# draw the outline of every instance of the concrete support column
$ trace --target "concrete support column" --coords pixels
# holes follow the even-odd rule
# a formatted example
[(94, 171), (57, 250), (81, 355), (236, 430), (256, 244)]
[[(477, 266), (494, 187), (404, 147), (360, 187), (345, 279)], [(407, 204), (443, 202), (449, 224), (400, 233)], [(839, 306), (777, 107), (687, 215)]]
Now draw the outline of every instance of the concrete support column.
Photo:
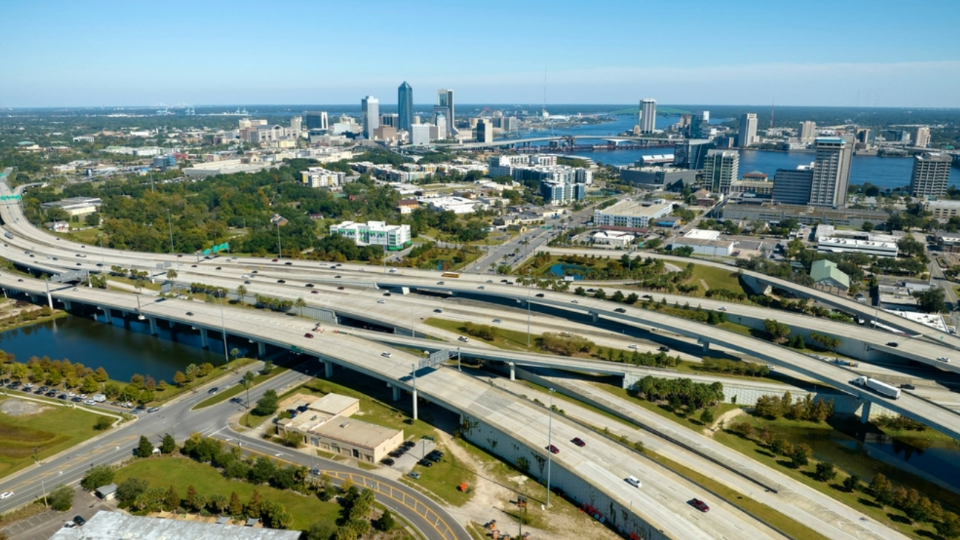
[(511, 382), (516, 380), (515, 371), (515, 365), (513, 362), (509, 362), (510, 378)]
[(199, 330), (201, 341), (201, 345), (204, 349), (209, 347), (208, 335), (207, 330), (206, 328), (199, 328)]
[(148, 318), (150, 329), (151, 336), (152, 335), (157, 335), (158, 333), (157, 321), (155, 317), (150, 317)]
[(705, 341), (703, 341), (702, 344), (702, 351), (703, 353), (707, 353), (709, 351), (710, 343)]
[(397, 386), (392, 386), (392, 400), (395, 401), (399, 401), (401, 398), (401, 389)]
[(63, 300), (63, 303), (66, 310), (68, 311), (72, 310), (72, 302), (68, 300)]
[(865, 400), (862, 409), (860, 417), (860, 421), (863, 423), (867, 423), (870, 417), (872, 406), (872, 402)]
[(332, 378), (333, 372), (333, 363), (329, 361), (325, 361), (327, 362), (324, 362), (325, 374), (325, 378), (329, 379)]
[(412, 406), (413, 415), (412, 413), (413, 420), (418, 420), (418, 394), (417, 390), (413, 390), (412, 392), (413, 408)]
[(111, 309), (108, 307), (104, 308), (102, 308), (104, 315), (105, 320), (107, 324), (112, 324), (112, 318)]
[(30, 293), (28, 295), (32, 302), (35, 303), (38, 301), (38, 297), (36, 294)]
[(261, 357), (265, 356), (266, 352), (266, 343), (264, 342), (258, 342), (258, 356)]
[(598, 322), (598, 314), (596, 313), (590, 313), (592, 320), (594, 323)]
[(53, 302), (51, 294), (48, 289), (48, 291), (46, 293), (47, 298), (48, 302), (48, 305), (52, 311), (53, 307)]

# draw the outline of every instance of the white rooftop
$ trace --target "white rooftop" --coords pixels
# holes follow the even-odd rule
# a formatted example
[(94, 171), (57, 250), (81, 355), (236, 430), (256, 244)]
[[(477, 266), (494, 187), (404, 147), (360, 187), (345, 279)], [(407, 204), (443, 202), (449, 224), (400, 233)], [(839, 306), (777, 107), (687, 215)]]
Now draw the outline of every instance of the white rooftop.
[(711, 240), (715, 240), (719, 239), (720, 231), (697, 229), (692, 229), (684, 235), (684, 239), (690, 240), (692, 239)]
[(299, 540), (301, 531), (292, 531), (197, 522), (135, 516), (114, 512), (100, 511), (92, 517), (81, 527), (59, 529), (49, 540), (168, 540), (179, 539), (202, 540)]

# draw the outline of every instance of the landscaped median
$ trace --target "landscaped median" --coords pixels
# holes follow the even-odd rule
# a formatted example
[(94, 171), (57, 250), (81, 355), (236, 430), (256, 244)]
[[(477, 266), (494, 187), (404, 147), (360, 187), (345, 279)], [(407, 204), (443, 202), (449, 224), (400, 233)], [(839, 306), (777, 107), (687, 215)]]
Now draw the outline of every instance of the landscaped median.
[[(198, 410), (220, 403), (243, 393), (247, 389), (241, 384), (237, 384), (229, 389), (219, 392), (194, 406), (192, 410)], [(275, 377), (289, 369), (285, 367), (275, 367), (270, 372), (265, 374), (261, 372), (260, 374), (254, 376), (251, 381), (251, 389), (260, 384)]]

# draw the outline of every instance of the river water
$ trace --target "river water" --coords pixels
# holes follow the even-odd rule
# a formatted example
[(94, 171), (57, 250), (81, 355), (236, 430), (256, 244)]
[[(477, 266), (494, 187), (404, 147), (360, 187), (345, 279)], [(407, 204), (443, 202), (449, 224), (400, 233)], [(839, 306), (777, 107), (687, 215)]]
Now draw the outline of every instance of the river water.
[[(866, 156), (854, 156), (851, 166), (850, 184), (863, 184), (868, 182), (883, 188), (895, 188), (909, 185), (912, 172), (913, 160), (909, 158), (901, 158)], [(767, 174), (771, 181), (777, 169), (793, 169), (802, 164), (808, 164), (814, 160), (814, 154), (806, 152), (776, 152), (749, 150), (739, 150), (740, 154), (739, 171), (741, 176), (748, 172), (758, 171)], [(577, 126), (569, 128), (522, 133), (521, 138), (568, 135), (613, 135), (632, 130), (637, 118), (633, 116), (617, 116), (615, 122), (601, 124)], [(673, 153), (672, 148), (656, 148), (647, 150), (634, 150), (586, 152), (579, 152), (572, 154), (589, 158), (599, 163), (621, 166), (633, 164), (644, 155), (666, 154)], [(664, 129), (679, 121), (679, 117), (667, 116), (657, 116), (657, 129)], [(950, 184), (955, 186), (960, 180), (960, 173), (953, 167)], [(584, 140), (585, 144), (598, 144), (603, 141)], [(714, 119), (710, 123), (721, 123), (723, 119)]]

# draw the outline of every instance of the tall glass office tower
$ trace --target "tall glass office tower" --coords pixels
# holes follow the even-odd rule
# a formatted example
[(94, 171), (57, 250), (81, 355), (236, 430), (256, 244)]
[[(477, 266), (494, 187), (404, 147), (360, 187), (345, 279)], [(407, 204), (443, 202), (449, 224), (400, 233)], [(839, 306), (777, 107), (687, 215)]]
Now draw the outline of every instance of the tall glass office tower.
[(398, 89), (398, 109), (399, 117), (398, 128), (410, 132), (413, 121), (413, 93), (412, 88), (407, 82), (403, 82)]

